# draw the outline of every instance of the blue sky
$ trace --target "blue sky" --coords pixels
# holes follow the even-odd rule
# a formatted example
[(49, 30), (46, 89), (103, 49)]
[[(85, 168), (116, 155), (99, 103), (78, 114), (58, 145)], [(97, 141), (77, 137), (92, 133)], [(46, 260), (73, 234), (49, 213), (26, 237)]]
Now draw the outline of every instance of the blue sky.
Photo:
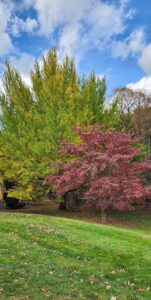
[(114, 88), (127, 85), (134, 89), (141, 89), (151, 93), (151, 0), (73, 0), (0, 0), (0, 86), (3, 72), (4, 61), (7, 57), (14, 66), (18, 68), (23, 78), (28, 84), (30, 83), (29, 72), (33, 67), (35, 59), (41, 59), (42, 55), (45, 55), (46, 51), (53, 46), (57, 47), (59, 59), (62, 61), (66, 53), (75, 59), (76, 65), (80, 74), (88, 74), (94, 70), (99, 77), (105, 76), (107, 81), (108, 88), (107, 93), (111, 94)]

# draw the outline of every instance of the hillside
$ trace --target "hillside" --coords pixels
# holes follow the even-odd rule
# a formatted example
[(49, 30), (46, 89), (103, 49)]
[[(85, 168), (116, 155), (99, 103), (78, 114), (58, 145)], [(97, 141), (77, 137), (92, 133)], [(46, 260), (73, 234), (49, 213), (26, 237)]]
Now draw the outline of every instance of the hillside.
[(47, 299), (54, 299), (58, 300), (73, 299), (81, 300), (85, 299), (118, 300), (151, 299), (151, 292), (150, 288), (151, 280), (151, 234), (148, 226), (142, 229), (129, 229), (90, 223), (54, 217), (5, 213), (0, 213), (0, 220), (0, 299), (32, 299), (36, 300)]

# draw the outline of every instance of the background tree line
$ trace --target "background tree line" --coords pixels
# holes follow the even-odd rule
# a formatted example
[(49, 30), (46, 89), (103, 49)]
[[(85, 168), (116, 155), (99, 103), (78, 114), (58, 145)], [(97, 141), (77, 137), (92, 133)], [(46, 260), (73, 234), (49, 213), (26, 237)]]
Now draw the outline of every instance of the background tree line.
[(124, 128), (128, 131), (128, 130), (132, 130), (134, 133), (136, 137), (141, 137), (145, 143), (149, 146), (151, 152), (151, 94), (150, 96), (145, 94), (140, 91), (134, 91), (128, 88), (118, 88), (114, 90), (114, 94), (118, 97), (119, 101), (119, 105), (121, 116), (121, 121)]

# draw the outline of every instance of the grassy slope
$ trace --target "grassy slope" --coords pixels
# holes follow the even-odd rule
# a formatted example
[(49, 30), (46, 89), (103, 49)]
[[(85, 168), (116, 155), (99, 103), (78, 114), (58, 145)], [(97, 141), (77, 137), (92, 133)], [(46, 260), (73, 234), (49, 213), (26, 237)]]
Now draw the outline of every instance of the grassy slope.
[(149, 288), (151, 284), (151, 222), (141, 230), (139, 229), (125, 229), (88, 223), (79, 221), (43, 216), (2, 213), (0, 216), (0, 299), (32, 299), (36, 300), (45, 299), (55, 299), (59, 300), (72, 299), (80, 300), (85, 299), (102, 299), (109, 300), (114, 296), (118, 300), (151, 299), (151, 292)]

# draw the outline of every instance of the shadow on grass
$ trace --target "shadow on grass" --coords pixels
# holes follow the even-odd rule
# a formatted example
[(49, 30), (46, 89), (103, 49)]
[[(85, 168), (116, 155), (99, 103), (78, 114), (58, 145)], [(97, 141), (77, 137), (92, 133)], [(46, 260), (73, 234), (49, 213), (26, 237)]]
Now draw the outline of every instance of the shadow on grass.
[[(83, 220), (88, 222), (101, 223), (101, 214), (99, 211), (83, 212), (77, 212), (63, 211), (59, 210), (58, 206), (59, 205), (54, 202), (50, 200), (46, 200), (40, 202), (28, 203), (25, 208), (18, 210), (14, 210), (10, 212), (12, 212), (27, 213), (45, 215), (60, 217), (74, 219)], [(127, 212), (109, 211), (107, 214), (107, 224), (112, 225), (123, 227), (131, 227), (143, 229), (151, 229), (151, 208), (147, 207), (145, 208), (139, 208), (135, 211)]]

